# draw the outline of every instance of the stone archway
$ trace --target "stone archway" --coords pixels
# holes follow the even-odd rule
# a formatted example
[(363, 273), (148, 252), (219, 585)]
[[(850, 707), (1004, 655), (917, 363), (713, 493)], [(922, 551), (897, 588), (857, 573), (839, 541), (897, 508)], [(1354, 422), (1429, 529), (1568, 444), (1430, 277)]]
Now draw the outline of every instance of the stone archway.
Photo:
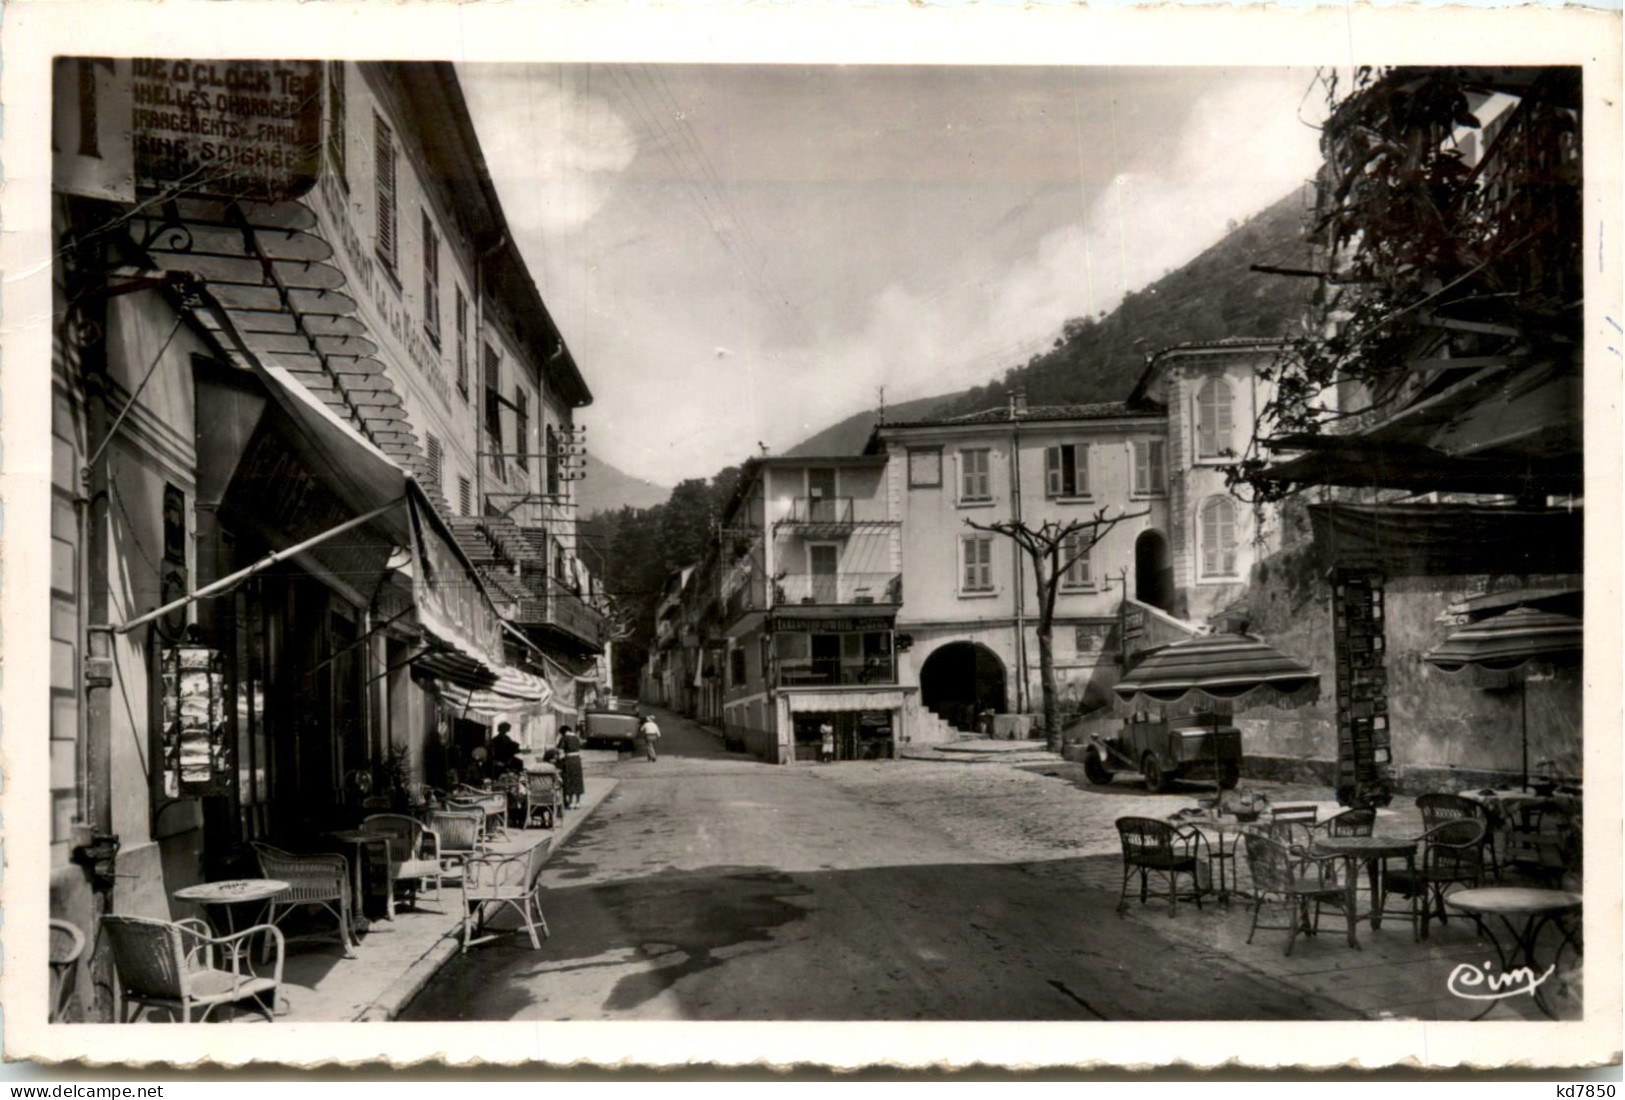
[(924, 706), (961, 731), (974, 732), (977, 728), (977, 715), (988, 709), (1000, 714), (1007, 712), (1007, 677), (1003, 663), (994, 651), (981, 643), (957, 641), (940, 646), (927, 657), (920, 670), (921, 700)]

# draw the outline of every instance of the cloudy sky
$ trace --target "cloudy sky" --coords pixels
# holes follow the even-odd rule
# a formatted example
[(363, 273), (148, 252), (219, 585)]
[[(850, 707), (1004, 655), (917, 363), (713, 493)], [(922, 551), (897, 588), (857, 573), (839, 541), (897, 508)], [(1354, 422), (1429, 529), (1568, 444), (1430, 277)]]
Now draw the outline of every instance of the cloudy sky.
[(1227, 223), (1261, 210), (1314, 172), (1319, 101), (1311, 70), (1090, 68), (467, 64), (458, 68), (502, 200), (533, 273), (596, 397), (584, 416), (591, 450), (627, 472), (665, 484), (708, 475), (767, 446), (780, 452), (837, 419), (874, 405), (881, 385), (890, 403), (978, 384), (1051, 345), (1065, 318), (1100, 312), (1216, 241)]

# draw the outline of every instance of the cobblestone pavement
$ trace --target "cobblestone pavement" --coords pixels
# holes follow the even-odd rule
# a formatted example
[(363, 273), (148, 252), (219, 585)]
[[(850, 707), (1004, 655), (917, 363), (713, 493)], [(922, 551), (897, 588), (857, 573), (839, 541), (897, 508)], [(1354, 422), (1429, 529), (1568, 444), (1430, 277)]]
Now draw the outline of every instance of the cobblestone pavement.
[[(1078, 764), (1061, 761), (1016, 764), (909, 760), (817, 766), (818, 779), (924, 826), (940, 829), (964, 850), (964, 857), (1018, 866), (1031, 875), (1115, 897), (1122, 888), (1122, 858), (1115, 822), (1121, 816), (1164, 817), (1214, 792), (1211, 784), (1181, 784), (1166, 794), (1149, 793), (1132, 776), (1121, 776), (1107, 788), (1090, 785)], [(1173, 920), (1161, 901), (1142, 906), (1132, 893), (1124, 917), (1197, 950), (1218, 950), (1234, 959), (1241, 971), (1286, 981), (1304, 992), (1330, 998), (1356, 1013), (1375, 1018), (1466, 1019), (1478, 1015), (1486, 1006), (1451, 995), (1446, 984), (1457, 965), (1483, 965), (1495, 952), (1472, 924), (1460, 918), (1432, 927), (1428, 941), (1417, 944), (1409, 921), (1391, 916), (1380, 929), (1358, 926), (1359, 951), (1348, 948), (1341, 915), (1327, 911), (1318, 936), (1299, 939), (1290, 959), (1283, 954), (1284, 931), (1258, 930), (1253, 945), (1246, 942), (1251, 922), (1251, 901), (1237, 896), (1224, 905), (1210, 898), (1201, 910), (1182, 902)], [(1273, 803), (1317, 802), (1322, 818), (1339, 809), (1326, 787), (1243, 780), (1243, 787), (1265, 793)], [(1414, 839), (1423, 829), (1412, 798), (1398, 797), (1378, 815), (1376, 833)], [(1527, 995), (1494, 1002), (1490, 1019), (1544, 1019)], [(1578, 1015), (1578, 974), (1558, 974), (1568, 985), (1556, 999), (1565, 1016)], [(1241, 891), (1250, 893), (1252, 884), (1244, 855), (1234, 861)], [(1283, 910), (1269, 904), (1262, 915), (1265, 923), (1282, 923)], [(1362, 885), (1360, 905), (1369, 909), (1369, 897)], [(1548, 938), (1545, 946), (1548, 956), (1557, 946)]]

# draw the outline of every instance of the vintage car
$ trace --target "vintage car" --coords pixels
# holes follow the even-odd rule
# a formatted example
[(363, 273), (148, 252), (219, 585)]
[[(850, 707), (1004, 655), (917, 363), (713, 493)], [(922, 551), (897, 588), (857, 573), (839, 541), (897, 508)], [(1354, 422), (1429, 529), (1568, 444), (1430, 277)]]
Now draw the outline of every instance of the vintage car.
[(1124, 722), (1116, 737), (1090, 736), (1083, 762), (1085, 773), (1091, 783), (1107, 785), (1117, 771), (1140, 772), (1148, 789), (1160, 792), (1169, 790), (1176, 779), (1212, 779), (1223, 789), (1233, 788), (1239, 780), (1241, 757), (1241, 733), (1235, 726), (1220, 724), (1224, 719), (1209, 715), (1161, 720), (1133, 719)]
[(588, 708), (583, 713), (581, 729), (584, 743), (588, 745), (605, 744), (614, 744), (631, 748), (635, 740), (639, 723), (635, 711), (605, 708)]

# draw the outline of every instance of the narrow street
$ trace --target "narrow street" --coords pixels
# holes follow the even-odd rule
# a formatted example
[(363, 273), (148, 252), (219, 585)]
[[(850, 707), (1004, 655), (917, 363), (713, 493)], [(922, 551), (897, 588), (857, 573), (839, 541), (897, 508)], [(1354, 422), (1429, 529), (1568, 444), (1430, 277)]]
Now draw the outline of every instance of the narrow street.
[[(1348, 1011), (1271, 979), (1238, 974), (1232, 960), (1113, 913), (1117, 891), (1076, 872), (1080, 859), (1012, 864), (887, 801), (888, 784), (866, 781), (876, 771), (900, 777), (915, 763), (774, 767), (723, 751), (717, 737), (686, 721), (658, 711), (664, 734), (657, 763), (589, 751), (587, 776), (613, 774), (620, 786), (548, 867), (544, 904), (552, 935), (540, 952), (510, 938), (451, 961), (402, 1017), (415, 1020), (756, 1019), (990, 1020), (1346, 1018)], [(960, 823), (992, 810), (967, 790)]]

